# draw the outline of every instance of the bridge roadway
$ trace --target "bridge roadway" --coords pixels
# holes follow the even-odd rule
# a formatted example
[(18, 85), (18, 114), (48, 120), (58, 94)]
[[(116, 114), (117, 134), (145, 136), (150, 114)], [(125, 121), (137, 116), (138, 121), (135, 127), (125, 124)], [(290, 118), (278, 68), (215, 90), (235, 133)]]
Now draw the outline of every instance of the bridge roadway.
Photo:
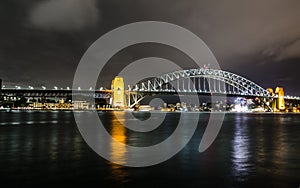
[[(23, 97), (70, 97), (75, 94), (76, 95), (91, 97), (98, 98), (102, 98), (106, 99), (111, 98), (112, 92), (111, 90), (74, 90), (60, 89), (56, 90), (52, 89), (50, 90), (34, 89), (2, 89), (1, 92), (3, 96), (12, 97), (16, 96)], [(259, 97), (265, 97), (263, 96), (253, 95), (237, 93), (234, 92), (230, 93), (224, 93), (207, 91), (185, 91), (165, 90), (158, 90), (156, 91), (130, 91), (131, 94), (135, 94), (140, 93), (148, 96), (159, 95), (188, 95), (211, 96), (216, 96), (239, 97), (252, 98)], [(283, 96), (287, 100), (299, 100), (300, 102), (300, 97), (287, 96)], [(278, 98), (278, 95), (268, 97), (274, 99)], [(128, 90), (124, 93), (128, 94)]]
[(71, 97), (73, 95), (87, 96), (88, 97), (101, 98), (106, 99), (111, 98), (111, 95), (112, 91), (110, 90), (98, 90), (94, 91), (88, 90), (73, 90), (61, 89), (55, 90), (31, 89), (2, 89), (1, 92), (3, 96), (12, 97), (18, 96), (19, 97), (38, 97), (55, 98), (55, 97), (59, 98), (63, 97), (63, 98), (67, 97)]
[[(278, 97), (278, 95), (270, 96), (267, 97), (262, 95), (247, 94), (230, 92), (225, 93), (206, 91), (165, 91), (131, 91), (131, 94), (134, 94), (141, 93), (145, 95), (151, 96), (158, 95), (190, 95), (209, 96), (218, 96), (237, 97), (254, 98), (259, 97), (257, 98), (262, 98), (277, 99)], [(299, 97), (291, 96), (284, 96), (284, 99), (287, 100), (296, 100), (300, 101), (300, 99)]]

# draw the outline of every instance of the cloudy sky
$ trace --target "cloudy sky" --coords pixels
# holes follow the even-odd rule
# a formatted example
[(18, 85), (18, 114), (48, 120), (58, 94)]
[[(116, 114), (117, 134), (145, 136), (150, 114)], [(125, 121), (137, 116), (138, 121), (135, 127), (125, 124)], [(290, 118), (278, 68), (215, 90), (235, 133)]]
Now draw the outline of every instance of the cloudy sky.
[[(60, 87), (71, 86), (76, 68), (82, 56), (92, 43), (101, 36), (113, 29), (132, 22), (153, 20), (173, 23), (188, 29), (201, 38), (209, 47), (215, 55), (222, 69), (236, 73), (256, 82), (263, 87), (270, 87), (283, 86), (288, 94), (300, 96), (300, 90), (299, 86), (300, 74), (300, 0), (230, 0), (226, 1), (212, 0), (163, 0), (80, 0), (0, 0), (0, 19), (1, 23), (0, 38), (0, 76), (7, 85), (14, 84), (52, 87), (56, 85)], [(165, 46), (148, 44), (133, 46), (123, 50), (112, 58), (111, 63), (100, 80), (101, 84), (108, 87), (111, 78), (119, 71), (118, 67), (124, 67), (124, 65), (143, 57), (157, 56), (179, 62), (185, 68), (192, 68), (192, 64), (178, 52)]]

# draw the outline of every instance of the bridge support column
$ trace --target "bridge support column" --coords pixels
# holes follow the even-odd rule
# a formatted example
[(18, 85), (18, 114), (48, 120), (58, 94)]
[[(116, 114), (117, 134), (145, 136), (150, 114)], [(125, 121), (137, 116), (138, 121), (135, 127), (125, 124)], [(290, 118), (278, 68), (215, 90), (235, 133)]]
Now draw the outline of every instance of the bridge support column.
[(278, 98), (276, 102), (277, 104), (277, 109), (281, 110), (281, 111), (285, 110), (286, 106), (285, 108), (284, 93), (284, 89), (280, 87), (277, 87), (275, 91), (275, 92), (278, 96)]
[(112, 99), (111, 104), (113, 107), (124, 108), (126, 106), (125, 101), (126, 99), (124, 87), (124, 82), (122, 77), (116, 76), (112, 81), (111, 87), (112, 93)]

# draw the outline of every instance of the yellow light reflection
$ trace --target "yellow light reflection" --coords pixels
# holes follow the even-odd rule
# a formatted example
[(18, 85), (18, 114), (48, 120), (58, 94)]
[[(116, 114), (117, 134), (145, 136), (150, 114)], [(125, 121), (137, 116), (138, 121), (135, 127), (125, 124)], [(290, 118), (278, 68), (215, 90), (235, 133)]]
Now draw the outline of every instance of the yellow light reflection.
[[(117, 114), (118, 118), (115, 116), (114, 116), (112, 120), (112, 124), (111, 135), (117, 142), (111, 142), (110, 144), (111, 148), (111, 152), (110, 154), (112, 161), (116, 161), (119, 164), (125, 164), (127, 159), (126, 154), (127, 153), (126, 146), (126, 140), (127, 138), (125, 132), (126, 134), (126, 128), (122, 125), (118, 119), (119, 117), (123, 119), (125, 114), (123, 113), (125, 112), (114, 112), (119, 114)], [(112, 178), (118, 181), (119, 182), (126, 180), (127, 175), (128, 175), (126, 171), (124, 171), (122, 166), (116, 164), (112, 164), (111, 168), (112, 172)]]
[[(111, 134), (114, 139), (123, 144), (114, 143), (116, 142), (111, 142), (111, 157), (113, 160), (114, 161), (118, 161), (119, 164), (122, 164), (126, 162), (126, 137), (125, 133), (126, 129), (125, 128), (120, 122), (116, 116), (114, 116), (114, 118), (112, 121), (112, 125)], [(114, 113), (118, 113), (118, 117), (120, 118), (124, 118), (124, 113), (122, 112), (116, 112)]]

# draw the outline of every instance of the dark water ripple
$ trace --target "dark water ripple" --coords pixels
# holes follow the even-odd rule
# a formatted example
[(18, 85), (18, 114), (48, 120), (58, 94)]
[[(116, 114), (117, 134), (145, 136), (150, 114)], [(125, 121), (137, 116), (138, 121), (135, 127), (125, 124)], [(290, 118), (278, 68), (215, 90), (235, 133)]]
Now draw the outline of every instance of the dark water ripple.
[[(0, 173), (1, 187), (26, 187), (78, 186), (119, 187), (168, 187), (173, 186), (182, 187), (300, 187), (300, 115), (294, 114), (226, 114), (222, 128), (217, 138), (210, 148), (203, 153), (198, 153), (198, 147), (208, 119), (210, 114), (191, 114), (185, 117), (187, 122), (193, 116), (200, 116), (200, 121), (194, 136), (184, 149), (168, 161), (154, 166), (143, 168), (131, 168), (113, 164), (101, 158), (90, 149), (83, 140), (77, 129), (72, 112), (0, 112)], [(179, 114), (175, 113), (168, 114), (162, 126), (149, 133), (139, 133), (127, 130), (119, 124), (112, 113), (101, 113), (100, 117), (105, 124), (107, 130), (119, 141), (130, 145), (143, 146), (155, 144), (160, 142), (172, 134), (177, 125)], [(115, 156), (122, 158), (126, 151), (112, 146)]]

